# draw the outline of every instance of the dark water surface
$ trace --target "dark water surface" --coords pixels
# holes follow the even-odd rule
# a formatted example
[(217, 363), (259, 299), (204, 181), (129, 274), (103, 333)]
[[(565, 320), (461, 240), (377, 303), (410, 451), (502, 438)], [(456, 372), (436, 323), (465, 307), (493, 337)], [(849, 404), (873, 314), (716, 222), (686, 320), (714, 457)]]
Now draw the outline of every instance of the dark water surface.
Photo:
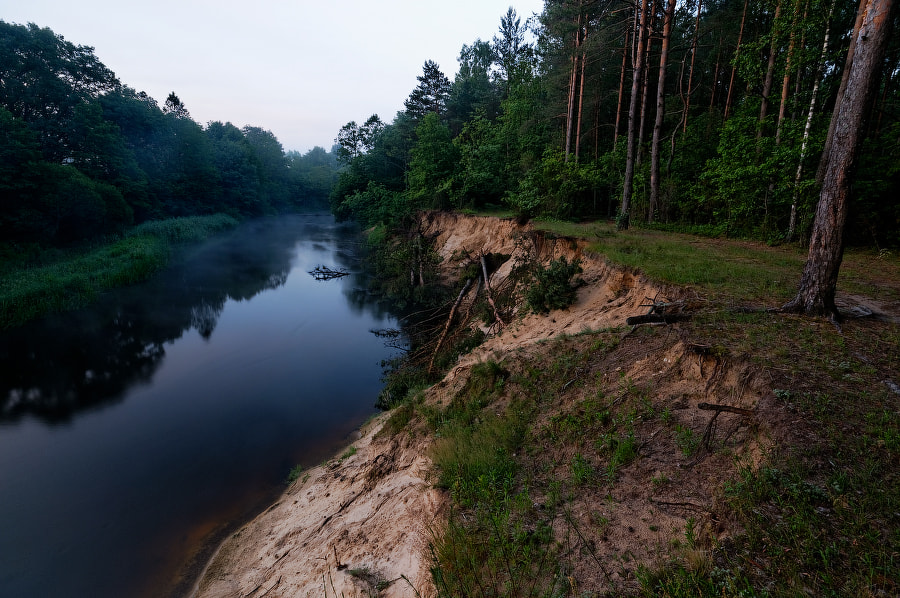
[[(360, 271), (354, 230), (335, 224), (328, 214), (255, 221), (190, 250), (178, 263), (149, 283), (111, 293), (91, 309), (54, 317), (0, 335), (0, 597), (106, 597), (179, 595), (190, 588), (190, 565), (201, 566), (213, 541), (272, 500), (293, 464), (316, 464), (334, 452), (371, 413), (380, 385), (380, 361), (393, 353), (369, 330), (397, 326), (394, 318), (367, 297), (365, 275)], [(317, 281), (307, 272), (318, 265), (347, 268), (355, 274), (330, 281)]]

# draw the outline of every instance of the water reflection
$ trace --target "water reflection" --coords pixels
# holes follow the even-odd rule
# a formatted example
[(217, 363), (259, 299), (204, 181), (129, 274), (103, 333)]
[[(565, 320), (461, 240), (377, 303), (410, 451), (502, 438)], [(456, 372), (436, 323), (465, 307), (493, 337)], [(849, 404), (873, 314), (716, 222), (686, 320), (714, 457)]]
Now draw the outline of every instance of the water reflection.
[(354, 283), (343, 290), (356, 314), (372, 308), (376, 317), (387, 317), (387, 308), (373, 305), (365, 290), (364, 274), (359, 271), (359, 255), (344, 248), (331, 254), (326, 242), (334, 242), (334, 234), (349, 244), (357, 231), (348, 225), (321, 226), (327, 218), (295, 218), (265, 219), (247, 224), (231, 234), (191, 251), (156, 279), (148, 283), (113, 292), (85, 310), (53, 316), (0, 335), (0, 422), (17, 420), (29, 413), (49, 423), (67, 422), (77, 411), (119, 401), (124, 389), (149, 379), (165, 355), (165, 345), (193, 328), (206, 340), (211, 339), (226, 300), (245, 301), (264, 291), (279, 288), (287, 282), (296, 238), (312, 238), (311, 250), (331, 257), (340, 266), (355, 270)]
[[(201, 560), (215, 535), (271, 499), (293, 464), (314, 465), (333, 452), (372, 411), (380, 389), (381, 361), (398, 353), (369, 331), (397, 327), (384, 305), (369, 300), (367, 276), (360, 267), (355, 228), (336, 225), (329, 215), (274, 219), (247, 223), (228, 235), (195, 247), (152, 282), (109, 294), (89, 309), (49, 318), (0, 335), (0, 549), (0, 596), (182, 596), (186, 581), (177, 571), (193, 558)], [(348, 270), (352, 275), (331, 281), (315, 281), (307, 272), (317, 264)]]

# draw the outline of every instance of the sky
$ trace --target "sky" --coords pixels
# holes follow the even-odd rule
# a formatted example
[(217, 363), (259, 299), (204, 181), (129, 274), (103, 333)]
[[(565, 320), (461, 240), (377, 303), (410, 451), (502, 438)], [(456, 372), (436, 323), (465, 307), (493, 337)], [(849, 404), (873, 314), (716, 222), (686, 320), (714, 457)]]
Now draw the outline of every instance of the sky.
[(169, 93), (174, 91), (200, 125), (215, 121), (260, 127), (274, 133), (286, 151), (306, 152), (316, 146), (330, 149), (341, 126), (350, 121), (363, 122), (374, 113), (390, 123), (416, 85), (425, 60), (434, 60), (451, 81), (457, 72), (459, 49), (479, 38), (488, 41), (497, 34), (501, 18), (511, 5), (523, 21), (543, 9), (543, 0), (244, 0), (237, 2), (226, 0), (0, 0), (0, 18), (6, 22), (47, 27), (76, 45), (91, 46), (99, 60), (113, 71), (122, 83), (150, 95), (162, 105)]

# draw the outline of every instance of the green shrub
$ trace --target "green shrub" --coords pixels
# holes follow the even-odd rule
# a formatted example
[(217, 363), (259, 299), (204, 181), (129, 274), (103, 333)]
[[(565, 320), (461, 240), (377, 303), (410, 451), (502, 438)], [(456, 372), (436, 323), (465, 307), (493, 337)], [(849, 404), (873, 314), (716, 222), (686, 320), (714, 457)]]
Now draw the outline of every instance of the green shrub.
[(578, 258), (569, 263), (564, 256), (559, 259), (551, 261), (547, 268), (537, 268), (533, 273), (534, 282), (526, 292), (526, 301), (531, 311), (535, 313), (546, 313), (555, 309), (563, 309), (575, 302), (580, 281), (573, 281), (574, 277), (583, 271)]

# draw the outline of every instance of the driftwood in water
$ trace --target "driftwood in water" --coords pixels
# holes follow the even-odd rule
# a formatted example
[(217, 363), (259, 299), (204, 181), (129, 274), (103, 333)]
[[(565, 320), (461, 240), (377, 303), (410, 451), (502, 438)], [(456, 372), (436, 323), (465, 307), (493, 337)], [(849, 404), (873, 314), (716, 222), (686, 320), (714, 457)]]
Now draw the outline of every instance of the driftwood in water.
[(309, 272), (316, 280), (329, 280), (346, 276), (347, 276), (351, 273), (343, 269), (334, 269), (324, 266), (319, 265)]
[(427, 371), (430, 375), (433, 371), (434, 361), (441, 347), (450, 328), (453, 319), (459, 306), (472, 284), (472, 279), (468, 279), (453, 305), (442, 333), (432, 354)]

